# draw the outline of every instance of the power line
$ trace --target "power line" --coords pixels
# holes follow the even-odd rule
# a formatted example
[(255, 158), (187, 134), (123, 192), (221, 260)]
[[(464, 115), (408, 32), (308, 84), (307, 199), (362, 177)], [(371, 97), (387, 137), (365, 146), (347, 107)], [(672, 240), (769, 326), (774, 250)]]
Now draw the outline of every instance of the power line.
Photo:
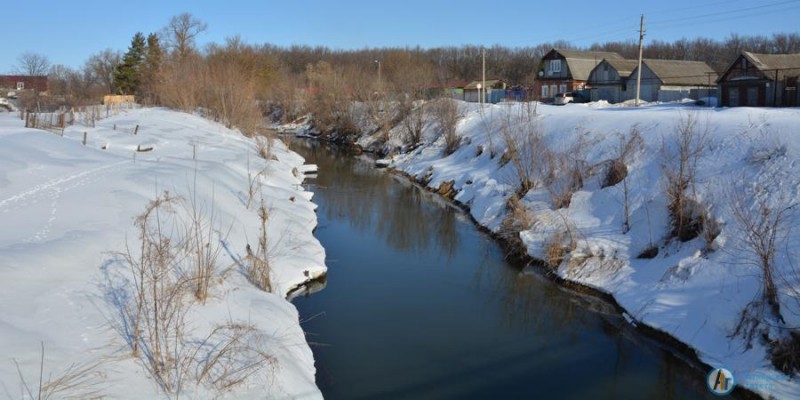
[[(773, 7), (783, 5), (794, 3), (800, 3), (800, 0), (790, 0), (781, 2), (748, 7), (739, 9), (723, 11), (693, 16), (653, 21), (650, 25), (654, 25), (667, 24), (673, 22), (685, 22), (693, 20), (703, 19), (709, 17), (718, 17), (723, 15), (727, 15)], [(776, 12), (780, 10), (772, 10)]]

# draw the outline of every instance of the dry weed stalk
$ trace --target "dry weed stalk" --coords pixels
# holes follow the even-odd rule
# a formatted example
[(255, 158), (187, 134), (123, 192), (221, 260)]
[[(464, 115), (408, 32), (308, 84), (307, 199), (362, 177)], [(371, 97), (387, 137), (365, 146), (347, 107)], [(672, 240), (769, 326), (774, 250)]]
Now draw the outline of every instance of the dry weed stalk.
[(248, 254), (247, 271), (247, 275), (251, 282), (261, 289), (268, 292), (272, 291), (271, 280), (271, 271), (269, 245), (267, 231), (269, 219), (269, 212), (263, 202), (258, 211), (259, 219), (261, 223), (257, 247), (254, 253), (248, 243), (247, 250)]

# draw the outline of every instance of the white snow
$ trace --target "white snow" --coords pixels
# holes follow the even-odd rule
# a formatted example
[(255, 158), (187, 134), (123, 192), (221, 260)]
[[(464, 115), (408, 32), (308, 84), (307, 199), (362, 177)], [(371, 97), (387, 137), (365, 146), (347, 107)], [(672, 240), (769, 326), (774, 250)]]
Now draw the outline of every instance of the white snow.
[[(211, 219), (215, 232), (215, 243), (221, 246), (215, 278), (205, 305), (194, 300), (187, 324), (189, 339), (204, 338), (215, 325), (230, 322), (253, 324), (266, 338), (263, 349), (277, 361), (223, 396), (233, 398), (321, 398), (314, 381), (314, 362), (295, 309), (285, 298), (293, 288), (326, 272), (324, 250), (312, 234), (317, 221), (310, 193), (302, 188), (303, 173), (316, 172), (316, 166), (303, 166), (304, 160), (277, 140), (272, 145), (273, 160), (259, 159), (254, 141), (198, 116), (161, 109), (137, 109), (99, 120), (95, 128), (68, 126), (63, 136), (36, 129), (26, 129), (16, 113), (0, 112), (0, 350), (0, 382), (6, 397), (24, 398), (20, 373), (35, 392), (38, 388), (41, 343), (44, 347), (44, 380), (57, 376), (73, 365), (97, 364), (88, 375), (90, 388), (109, 398), (160, 398), (164, 396), (116, 329), (120, 310), (111, 291), (124, 286), (127, 269), (115, 255), (128, 245), (135, 246), (138, 234), (133, 221), (155, 197), (164, 191), (197, 201), (199, 211)], [(252, 203), (265, 205), (269, 212), (268, 236), (270, 240), (273, 293), (262, 292), (247, 280), (241, 269), (248, 243), (257, 246), (260, 224), (256, 205), (247, 206), (250, 183), (261, 179), (262, 189)], [(204, 385), (186, 384), (180, 396), (206, 398), (217, 395)], [(135, 152), (137, 146), (154, 148), (150, 152)], [(86, 147), (81, 144), (84, 131), (89, 135)], [(138, 124), (138, 135), (131, 134)]]
[[(644, 149), (627, 160), (631, 231), (623, 232), (623, 184), (600, 189), (603, 177), (596, 169), (573, 196), (569, 207), (555, 210), (548, 191), (540, 187), (525, 194), (523, 201), (535, 224), (520, 234), (530, 255), (543, 259), (545, 247), (553, 234), (569, 226), (575, 237), (577, 247), (557, 271), (560, 276), (610, 293), (625, 310), (630, 323), (643, 323), (666, 332), (695, 349), (703, 362), (733, 371), (737, 383), (762, 394), (783, 398), (800, 398), (800, 379), (785, 376), (772, 367), (765, 347), (757, 337), (748, 351), (741, 336), (731, 337), (742, 309), (758, 296), (760, 270), (742, 241), (743, 233), (731, 213), (731, 188), (749, 188), (768, 197), (773, 207), (800, 201), (800, 108), (781, 109), (697, 107), (691, 104), (646, 104), (639, 108), (594, 103), (559, 106), (537, 105), (535, 122), (549, 148), (568, 154), (580, 137), (587, 145), (580, 157), (593, 167), (618, 156), (620, 139), (636, 126), (644, 139)], [(438, 135), (434, 119), (428, 118), (424, 134), (426, 143), (410, 153), (393, 155), (393, 167), (419, 178), (431, 174), (430, 187), (436, 188), (444, 182), (455, 181), (456, 200), (467, 205), (475, 220), (496, 233), (508, 212), (505, 204), (517, 187), (517, 176), (510, 162), (501, 167), (500, 160), (507, 147), (501, 136), (504, 125), (525, 133), (532, 121), (514, 124), (530, 105), (517, 103), (479, 106), (460, 102), (463, 117), (457, 126), (463, 145), (449, 157), (443, 154), (444, 139)], [(697, 119), (696, 131), (708, 129), (709, 147), (698, 163), (697, 196), (721, 224), (721, 233), (712, 244), (715, 250), (704, 255), (701, 237), (682, 244), (676, 240), (665, 241), (669, 228), (664, 189), (662, 146), (673, 146), (676, 127), (690, 116)], [(782, 309), (788, 327), (800, 327), (800, 303), (797, 291), (800, 286), (800, 255), (794, 250), (800, 247), (800, 234), (793, 230), (781, 243), (776, 261)], [(401, 148), (402, 127), (395, 127), (385, 148)], [(660, 245), (659, 255), (651, 260), (636, 257), (652, 244)], [(789, 228), (800, 225), (800, 214), (794, 211), (786, 222)], [(366, 147), (371, 145), (373, 138), (366, 137), (359, 142)]]

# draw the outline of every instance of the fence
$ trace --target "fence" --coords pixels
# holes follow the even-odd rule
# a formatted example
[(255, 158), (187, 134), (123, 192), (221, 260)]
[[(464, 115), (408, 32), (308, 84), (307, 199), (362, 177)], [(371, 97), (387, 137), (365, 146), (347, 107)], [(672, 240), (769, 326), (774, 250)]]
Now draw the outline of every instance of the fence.
[(25, 120), (25, 128), (32, 128), (48, 130), (63, 135), (64, 129), (68, 126), (81, 125), (85, 127), (95, 127), (96, 121), (113, 115), (117, 115), (123, 110), (138, 108), (138, 105), (131, 103), (111, 103), (113, 104), (91, 106), (72, 108), (69, 110), (64, 109), (54, 112), (35, 112), (24, 110), (20, 110), (20, 119)]

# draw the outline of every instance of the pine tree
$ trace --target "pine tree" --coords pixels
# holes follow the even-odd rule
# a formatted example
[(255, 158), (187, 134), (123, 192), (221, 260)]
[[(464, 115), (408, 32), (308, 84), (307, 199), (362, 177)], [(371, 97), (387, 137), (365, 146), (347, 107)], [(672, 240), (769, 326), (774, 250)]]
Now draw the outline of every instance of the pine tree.
[(140, 72), (145, 55), (146, 45), (144, 36), (141, 32), (137, 32), (134, 36), (128, 51), (124, 54), (122, 62), (118, 67), (114, 77), (114, 88), (117, 93), (127, 95), (136, 93), (139, 87), (141, 79)]
[(137, 95), (141, 97), (147, 103), (158, 104), (157, 91), (160, 77), (163, 58), (163, 50), (161, 46), (157, 35), (150, 33), (147, 38), (147, 44), (146, 53), (143, 60), (140, 72), (140, 83)]

